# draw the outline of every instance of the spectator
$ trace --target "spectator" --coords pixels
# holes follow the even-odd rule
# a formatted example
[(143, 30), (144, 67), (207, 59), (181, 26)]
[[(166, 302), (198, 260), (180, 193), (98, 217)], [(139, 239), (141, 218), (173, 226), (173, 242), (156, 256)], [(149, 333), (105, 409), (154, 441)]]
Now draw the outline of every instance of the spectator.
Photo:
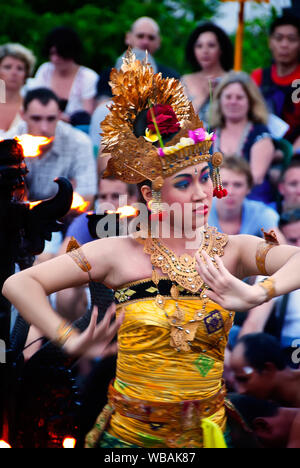
[(22, 93), (22, 89), (28, 77), (32, 74), (35, 63), (35, 58), (31, 51), (20, 44), (8, 43), (0, 46), (0, 80), (3, 80), (5, 84), (5, 102), (1, 103), (0, 124), (0, 137), (4, 137), (6, 132), (13, 132), (15, 127), (17, 126), (21, 119), (20, 113), (23, 101)]
[(260, 447), (253, 448), (300, 448), (300, 433), (299, 429), (300, 419), (300, 411), (296, 408), (289, 408), (281, 407), (272, 402), (257, 399), (249, 396), (236, 394), (228, 394), (229, 399), (248, 426), (256, 436), (260, 443)]
[(251, 189), (253, 184), (253, 180), (249, 164), (244, 159), (232, 157), (228, 157), (223, 163), (221, 169), (221, 175), (223, 186), (228, 192), (228, 196), (222, 199), (214, 200), (209, 217), (209, 224), (217, 227), (219, 231), (229, 234), (250, 234), (262, 237), (262, 227), (266, 232), (271, 229), (275, 230), (279, 237), (284, 240), (278, 229), (279, 214), (275, 211), (261, 202), (250, 200), (246, 198)]
[(300, 203), (298, 206), (282, 213), (279, 224), (281, 230), (284, 235), (286, 240), (289, 245), (300, 247)]
[(290, 127), (285, 137), (294, 144), (295, 149), (300, 148), (300, 104), (299, 99), (293, 99), (293, 95), (296, 91), (295, 84), (299, 87), (300, 67), (300, 25), (299, 18), (285, 15), (285, 16), (275, 19), (270, 28), (270, 37), (269, 44), (273, 60), (273, 64), (269, 67), (264, 69), (260, 68), (252, 72), (252, 77), (255, 82), (260, 88), (264, 97), (268, 104), (269, 110), (288, 123)]
[[(255, 332), (262, 332), (265, 330), (277, 338), (280, 344), (288, 362), (291, 367), (295, 367), (295, 364), (291, 359), (293, 352), (293, 345), (300, 336), (300, 309), (299, 305), (300, 295), (300, 290), (296, 290), (291, 293), (278, 297), (251, 310), (248, 315), (245, 321), (239, 336)], [(279, 228), (285, 238), (285, 242), (290, 245), (300, 247), (300, 204), (298, 208), (294, 208), (282, 214), (279, 221)], [(296, 363), (297, 368), (299, 363)]]
[[(283, 406), (295, 408), (300, 408), (300, 370), (294, 370), (287, 366), (286, 361), (277, 339), (263, 332), (245, 335), (239, 339), (231, 355), (230, 361), (239, 393), (253, 396), (260, 399), (271, 400), (278, 403)], [(299, 359), (299, 352), (295, 349), (293, 357), (296, 363)]]
[(48, 34), (45, 44), (45, 52), (49, 57), (50, 61), (41, 65), (36, 74), (34, 79), (30, 85), (31, 88), (47, 87), (55, 92), (59, 98), (60, 109), (62, 113), (61, 119), (72, 124), (77, 125), (89, 123), (89, 119), (95, 107), (96, 86), (99, 77), (96, 72), (86, 67), (79, 64), (80, 60), (80, 53), (82, 49), (82, 44), (80, 38), (73, 29), (62, 26), (54, 29)]
[(251, 199), (270, 203), (274, 200), (271, 185), (268, 179), (268, 171), (274, 157), (275, 150), (271, 136), (266, 125), (268, 118), (268, 113), (261, 95), (257, 87), (246, 73), (240, 72), (229, 72), (217, 87), (214, 94), (214, 100), (211, 112), (212, 118), (212, 128), (214, 128), (216, 133), (216, 139), (214, 143), (214, 151), (220, 151), (226, 156), (234, 154), (240, 157), (244, 157), (249, 162), (255, 186), (247, 197)]
[[(122, 204), (130, 204), (135, 201), (133, 191), (133, 187), (121, 181), (111, 178), (105, 179), (99, 178), (97, 201), (99, 202), (95, 212), (100, 214), (104, 210), (118, 210), (121, 201)], [(86, 312), (88, 301), (88, 292), (85, 286), (80, 288), (74, 288), (61, 291), (56, 294), (56, 309), (61, 315), (67, 317), (72, 311), (72, 320), (81, 316)], [(85, 213), (76, 218), (69, 227), (64, 240), (59, 249), (59, 254), (64, 254), (72, 236), (82, 245), (94, 240), (92, 235), (89, 230), (87, 214)], [(125, 197), (127, 198), (127, 202), (123, 203)]]
[[(158, 25), (151, 17), (139, 17), (132, 25), (130, 31), (127, 32), (125, 36), (125, 45), (135, 49), (139, 49), (145, 51), (147, 50), (150, 55), (154, 56), (159, 49), (161, 45), (160, 30)], [(110, 69), (106, 69), (101, 72), (98, 84), (98, 89), (97, 96), (100, 101), (103, 99), (106, 100), (112, 96), (109, 84)], [(156, 73), (160, 72), (164, 78), (173, 77), (179, 80), (180, 76), (177, 71), (158, 62), (151, 57), (150, 59), (154, 66), (154, 72)]]
[(23, 120), (17, 128), (17, 135), (28, 133), (37, 136), (44, 136), (48, 138), (54, 138), (50, 145), (45, 145), (41, 156), (34, 158), (25, 158), (29, 173), (26, 179), (28, 186), (28, 196), (31, 201), (49, 198), (56, 194), (57, 186), (52, 181), (57, 177), (62, 176), (71, 180), (76, 191), (88, 201), (92, 202), (96, 193), (97, 179), (97, 171), (91, 143), (88, 136), (64, 122), (60, 121), (60, 113), (58, 99), (52, 91), (46, 88), (40, 88), (29, 91), (24, 100), (24, 109), (22, 113)]
[(213, 89), (227, 71), (232, 70), (233, 62), (233, 47), (230, 39), (222, 29), (215, 25), (210, 23), (206, 23), (197, 27), (191, 34), (187, 43), (186, 50), (186, 58), (192, 67), (193, 73), (182, 76), (182, 81), (186, 89), (186, 94), (192, 102), (195, 110), (201, 120), (205, 121), (209, 120), (208, 112), (210, 100), (210, 94), (209, 83), (210, 81)]
[(300, 205), (300, 156), (294, 156), (291, 162), (287, 168), (283, 172), (281, 176), (280, 180), (278, 184), (278, 190), (283, 199), (279, 202), (278, 210), (279, 212), (284, 211), (290, 207)]
[[(116, 210), (120, 207), (120, 203), (124, 198), (128, 201), (122, 204), (132, 204), (135, 200), (133, 192), (133, 187), (119, 180), (112, 178), (99, 178), (97, 201), (94, 213), (102, 213), (106, 210)], [(93, 238), (88, 229), (88, 220), (85, 212), (83, 214), (77, 217), (68, 228), (64, 244), (61, 249), (61, 252), (65, 252), (68, 243), (71, 237), (75, 237), (78, 242), (82, 245), (93, 240)]]
[[(290, 359), (293, 352), (293, 346), (300, 337), (300, 289), (279, 297), (272, 301), (275, 305), (270, 323), (273, 324), (273, 332), (280, 342), (282, 348), (289, 361), (291, 366), (295, 368), (294, 363), (298, 368), (298, 362), (295, 363)], [(300, 205), (297, 207), (293, 208), (281, 214), (279, 225), (288, 245), (300, 247)], [(298, 345), (300, 344), (299, 340)]]

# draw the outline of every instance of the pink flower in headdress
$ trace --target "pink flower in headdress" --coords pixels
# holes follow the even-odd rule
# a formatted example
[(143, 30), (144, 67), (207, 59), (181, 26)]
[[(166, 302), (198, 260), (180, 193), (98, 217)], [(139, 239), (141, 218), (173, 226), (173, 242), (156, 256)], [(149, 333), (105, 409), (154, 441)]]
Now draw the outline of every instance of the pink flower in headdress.
[(188, 134), (189, 138), (192, 138), (196, 144), (197, 143), (207, 140), (206, 139), (206, 135), (207, 135), (206, 131), (202, 128), (199, 128), (195, 130), (190, 130)]

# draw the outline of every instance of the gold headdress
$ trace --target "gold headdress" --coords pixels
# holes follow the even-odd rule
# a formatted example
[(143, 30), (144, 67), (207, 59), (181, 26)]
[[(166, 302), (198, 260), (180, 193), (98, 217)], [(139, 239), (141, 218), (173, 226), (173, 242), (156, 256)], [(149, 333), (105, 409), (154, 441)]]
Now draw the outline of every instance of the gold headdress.
[[(173, 78), (163, 79), (161, 73), (155, 74), (146, 59), (142, 62), (135, 59), (135, 55), (129, 50), (123, 60), (123, 64), (120, 70), (113, 69), (110, 76), (110, 83), (114, 97), (109, 113), (101, 124), (104, 148), (103, 155), (110, 153), (111, 157), (108, 162), (104, 177), (113, 176), (127, 183), (138, 183), (148, 179), (152, 182), (152, 187), (158, 194), (162, 186), (164, 179), (186, 167), (207, 161), (211, 163), (213, 170), (214, 194), (220, 197), (226, 195), (221, 184), (218, 169), (222, 162), (222, 153), (216, 153), (210, 156), (209, 151), (212, 144), (213, 134), (209, 134), (203, 129), (203, 124), (195, 113), (192, 105), (185, 96), (183, 88), (180, 82)], [(138, 134), (136, 130), (136, 122), (144, 112), (151, 112), (153, 130), (144, 125), (142, 133)], [(168, 141), (162, 142), (159, 126), (160, 121), (169, 123), (169, 130), (165, 128), (162, 133), (167, 134)], [(154, 146), (160, 141), (160, 147)]]

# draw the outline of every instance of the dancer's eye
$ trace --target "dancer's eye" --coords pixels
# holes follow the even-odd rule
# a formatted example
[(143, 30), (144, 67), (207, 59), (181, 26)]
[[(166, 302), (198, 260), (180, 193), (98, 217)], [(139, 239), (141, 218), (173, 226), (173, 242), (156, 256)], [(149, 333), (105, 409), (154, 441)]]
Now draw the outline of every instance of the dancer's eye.
[(182, 190), (188, 188), (190, 184), (189, 181), (185, 180), (181, 180), (183, 181), (180, 181), (175, 184), (174, 185), (175, 188)]
[(208, 181), (210, 177), (209, 171), (205, 172), (205, 173), (201, 175), (200, 180), (201, 183), (204, 183)]

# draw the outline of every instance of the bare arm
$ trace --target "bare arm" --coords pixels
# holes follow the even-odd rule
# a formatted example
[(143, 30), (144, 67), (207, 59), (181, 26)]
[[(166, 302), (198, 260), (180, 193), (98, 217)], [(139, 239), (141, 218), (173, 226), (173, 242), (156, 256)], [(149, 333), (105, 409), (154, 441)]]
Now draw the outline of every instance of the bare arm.
[(275, 149), (272, 140), (268, 138), (259, 141), (254, 144), (251, 149), (250, 160), (250, 164), (251, 170), (254, 180), (254, 185), (259, 185), (263, 183), (265, 177), (267, 172), (270, 167), (274, 157)]
[[(75, 262), (71, 259), (69, 255), (65, 254), (16, 274), (7, 279), (3, 287), (3, 294), (16, 308), (28, 323), (32, 324), (41, 331), (43, 335), (54, 341), (57, 337), (57, 331), (62, 321), (61, 317), (53, 310), (47, 298), (48, 295), (59, 290), (82, 285), (89, 281), (89, 277), (87, 272), (81, 270)], [(84, 255), (91, 264), (93, 273), (93, 279), (104, 282), (107, 274), (110, 269), (109, 257), (112, 257), (110, 244), (108, 240), (100, 241), (88, 243), (82, 248)], [(91, 326), (85, 335), (78, 344), (81, 351), (83, 339), (90, 340), (97, 331), (95, 314), (92, 315)], [(72, 349), (77, 352), (77, 342), (75, 343), (76, 335), (73, 341), (74, 345)], [(104, 326), (108, 326), (106, 322)], [(112, 328), (109, 332), (113, 332)]]
[[(300, 263), (300, 249), (297, 247), (286, 245), (279, 245), (274, 247), (266, 254), (265, 265), (267, 274), (273, 278), (275, 282), (276, 296), (286, 294), (294, 290), (299, 289), (300, 285), (300, 277), (299, 273)], [(257, 245), (263, 240), (253, 236), (242, 235), (236, 237), (239, 247), (241, 263), (243, 267), (243, 277), (246, 277), (256, 275), (260, 275), (261, 273), (258, 269), (256, 262)], [(247, 244), (247, 249), (243, 248)], [(257, 289), (257, 284), (253, 286)]]
[[(205, 265), (198, 256), (197, 258), (197, 269), (200, 275), (203, 279), (210, 287), (212, 291), (207, 291), (207, 296), (228, 310), (245, 311), (264, 303), (269, 299), (266, 289), (257, 284), (251, 286), (238, 279), (261, 274), (256, 264), (256, 255), (258, 244), (263, 241), (255, 236), (241, 235), (236, 236), (230, 236), (231, 248), (236, 249), (238, 261), (238, 273), (231, 274), (225, 266), (223, 262), (219, 257), (215, 256), (215, 263), (202, 251), (205, 262)], [(300, 248), (284, 245), (279, 245), (272, 248), (268, 253), (266, 257), (266, 272), (271, 276), (274, 281), (275, 295), (279, 296), (300, 288), (300, 277), (299, 273), (300, 263)]]

